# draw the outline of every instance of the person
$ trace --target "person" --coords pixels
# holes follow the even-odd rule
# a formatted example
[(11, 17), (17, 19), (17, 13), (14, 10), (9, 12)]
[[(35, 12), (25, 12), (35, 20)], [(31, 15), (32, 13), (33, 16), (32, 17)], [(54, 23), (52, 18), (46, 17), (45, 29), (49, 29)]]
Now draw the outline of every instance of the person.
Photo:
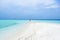
[(31, 22), (31, 18), (29, 21)]

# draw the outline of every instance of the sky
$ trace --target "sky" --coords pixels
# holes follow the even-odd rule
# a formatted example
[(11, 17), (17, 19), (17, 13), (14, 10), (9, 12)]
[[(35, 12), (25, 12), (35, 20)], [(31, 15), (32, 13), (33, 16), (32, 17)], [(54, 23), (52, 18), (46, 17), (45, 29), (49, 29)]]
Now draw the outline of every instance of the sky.
[(60, 8), (60, 0), (0, 0), (0, 19), (60, 19), (60, 10), (59, 12)]

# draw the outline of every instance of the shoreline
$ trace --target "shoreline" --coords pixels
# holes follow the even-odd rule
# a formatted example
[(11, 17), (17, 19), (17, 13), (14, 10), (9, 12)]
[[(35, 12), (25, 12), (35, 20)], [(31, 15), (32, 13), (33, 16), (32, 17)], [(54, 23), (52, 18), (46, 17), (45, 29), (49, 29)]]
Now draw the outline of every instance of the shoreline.
[[(45, 35), (49, 30), (53, 30), (54, 29), (55, 30), (55, 29), (60, 29), (60, 25), (57, 25), (58, 24), (42, 23), (42, 22), (28, 22), (21, 25), (18, 24), (18, 25), (14, 25), (15, 27), (18, 27), (18, 28), (13, 28), (13, 29), (10, 29), (6, 31), (7, 32), (7, 35), (5, 35), (7, 37), (5, 38), (6, 40), (18, 40), (19, 38), (23, 37), (23, 39), (22, 39), (23, 40), (24, 38), (28, 38), (28, 36), (33, 35), (35, 31), (37, 34), (36, 35), (38, 38), (39, 36), (37, 34), (39, 34), (40, 36)], [(42, 32), (40, 34), (38, 33), (40, 31)], [(21, 28), (20, 27), (21, 26)], [(45, 32), (47, 32), (45, 33)], [(15, 39), (15, 38), (17, 38)], [(44, 31), (45, 31), (45, 32)], [(44, 34), (45, 33), (45, 34)], [(34, 39), (34, 38), (33, 39)]]

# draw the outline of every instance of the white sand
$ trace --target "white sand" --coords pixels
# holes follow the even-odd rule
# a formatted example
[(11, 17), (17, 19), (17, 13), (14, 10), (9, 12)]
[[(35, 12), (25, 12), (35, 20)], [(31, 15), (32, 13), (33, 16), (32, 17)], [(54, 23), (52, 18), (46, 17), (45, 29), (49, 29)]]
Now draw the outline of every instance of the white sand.
[[(5, 33), (6, 35), (3, 35), (2, 37), (0, 37), (0, 40), (60, 40), (60, 24), (53, 24), (53, 23), (45, 23), (44, 22), (42, 23), (42, 22), (39, 23), (39, 22), (29, 22), (25, 24), (20, 28), (20, 25), (19, 24), (18, 25), (15, 25), (15, 28), (12, 28), (12, 29), (11, 28), (9, 30), (7, 29), (5, 32), (2, 33)], [(17, 27), (17, 28), (16, 28)], [(5, 32), (6, 32), (6, 33)]]

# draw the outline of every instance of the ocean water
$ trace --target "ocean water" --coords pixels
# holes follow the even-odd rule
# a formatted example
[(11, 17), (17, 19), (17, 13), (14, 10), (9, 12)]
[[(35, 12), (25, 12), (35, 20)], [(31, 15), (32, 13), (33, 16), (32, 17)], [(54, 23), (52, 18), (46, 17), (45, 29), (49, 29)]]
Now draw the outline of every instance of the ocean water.
[(34, 22), (42, 22), (51, 23), (60, 24), (60, 20), (31, 20)]
[(27, 22), (27, 20), (0, 20), (0, 29), (10, 27), (10, 26), (15, 25), (19, 23), (20, 24)]
[[(0, 29), (5, 28), (10, 26), (15, 25), (19, 23), (20, 24), (27, 22), (29, 20), (0, 20)], [(53, 23), (60, 24), (60, 20), (31, 20), (34, 22), (46, 22)]]
[[(19, 23), (20, 24), (22, 24), (28, 21), (29, 20), (0, 20), (0, 29), (9, 27), (13, 25), (15, 25)], [(34, 22), (46, 22), (53, 23), (60, 24), (60, 20), (31, 20)]]

